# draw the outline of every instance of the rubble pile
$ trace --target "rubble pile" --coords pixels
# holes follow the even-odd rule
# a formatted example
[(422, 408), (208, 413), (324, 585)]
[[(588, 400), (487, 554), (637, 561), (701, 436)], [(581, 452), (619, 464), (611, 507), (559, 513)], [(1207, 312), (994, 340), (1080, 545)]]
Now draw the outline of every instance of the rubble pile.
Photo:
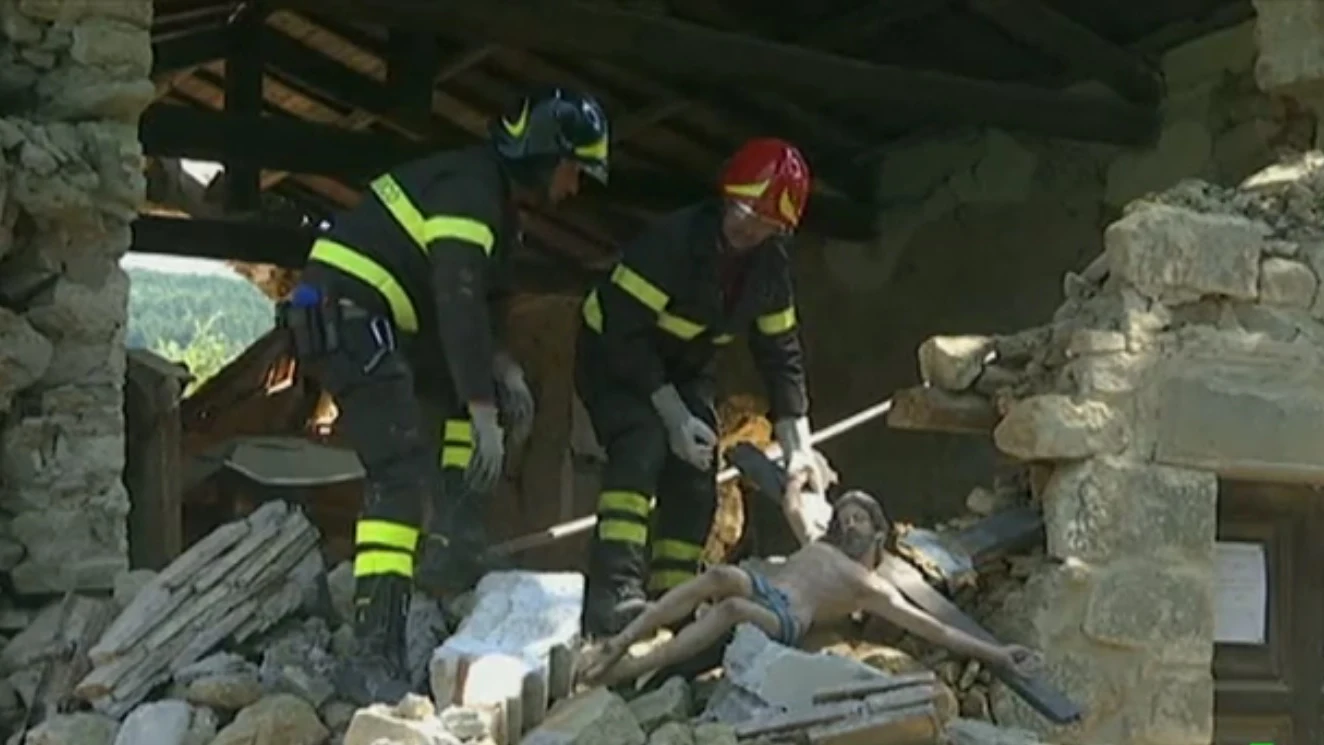
[[(1046, 652), (1047, 678), (1077, 700), (1091, 702), (1092, 713), (1071, 728), (1052, 727), (996, 683), (990, 697), (992, 718), (1070, 743), (1140, 740), (1160, 742), (1208, 741), (1212, 733), (1213, 559), (1218, 478), (1292, 480), (1315, 477), (1321, 468), (1316, 447), (1324, 412), (1319, 367), (1324, 350), (1324, 153), (1299, 155), (1255, 174), (1235, 189), (1189, 180), (1131, 203), (1105, 231), (1105, 253), (1064, 281), (1064, 302), (1048, 324), (1009, 335), (934, 337), (921, 346), (918, 363), (927, 386), (903, 392), (892, 423), (901, 427), (991, 434), (998, 450), (1024, 464), (1030, 498), (1043, 515), (1043, 555), (1007, 559), (1009, 582), (982, 600), (994, 631)], [(972, 494), (969, 506), (985, 512), (1001, 501), (996, 492)], [(1132, 673), (1144, 663), (1148, 672), (1138, 682)]]

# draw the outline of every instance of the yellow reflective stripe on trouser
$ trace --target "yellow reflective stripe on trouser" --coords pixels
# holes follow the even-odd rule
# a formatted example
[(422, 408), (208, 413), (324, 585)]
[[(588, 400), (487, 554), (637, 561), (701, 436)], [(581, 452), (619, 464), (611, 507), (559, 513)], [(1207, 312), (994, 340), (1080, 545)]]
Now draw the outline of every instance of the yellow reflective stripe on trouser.
[(667, 559), (685, 562), (697, 562), (702, 558), (703, 546), (686, 541), (671, 539), (661, 539), (654, 542), (652, 549), (652, 555), (654, 559)]
[(648, 589), (654, 592), (664, 592), (672, 589), (694, 578), (696, 573), (679, 570), (654, 570), (649, 573)]
[(486, 255), (491, 255), (495, 242), (495, 237), (490, 227), (477, 220), (461, 216), (441, 215), (425, 218), (413, 203), (394, 177), (388, 174), (375, 179), (371, 185), (372, 191), (415, 243), (426, 253), (429, 245), (435, 240), (450, 238), (478, 245)]
[(763, 315), (757, 318), (757, 327), (760, 332), (766, 335), (773, 335), (786, 332), (794, 328), (797, 321), (794, 307), (788, 307), (783, 310)]
[(367, 256), (345, 245), (326, 238), (320, 238), (315, 241), (308, 258), (334, 267), (362, 281), (377, 290), (387, 302), (396, 325), (403, 331), (412, 333), (418, 331), (418, 320), (415, 308), (404, 289), (388, 270)]
[(633, 544), (641, 547), (647, 544), (649, 528), (648, 522), (653, 508), (653, 499), (639, 492), (619, 490), (606, 490), (601, 493), (598, 502), (598, 536), (600, 540)]
[(366, 550), (357, 552), (354, 562), (354, 577), (360, 577), (390, 574), (400, 575), (411, 579), (414, 574), (414, 559), (412, 553), (393, 551)]
[(355, 546), (371, 545), (409, 552), (415, 551), (420, 531), (414, 526), (382, 520), (362, 519), (357, 522), (355, 532)]
[(355, 535), (356, 553), (354, 564), (354, 577), (388, 574), (395, 574), (412, 578), (414, 571), (413, 555), (417, 545), (419, 530), (412, 526), (385, 520), (361, 519), (356, 525)]
[(473, 453), (472, 425), (468, 420), (460, 419), (454, 419), (445, 421), (442, 436), (441, 464), (443, 468), (459, 468), (463, 469), (469, 466)]

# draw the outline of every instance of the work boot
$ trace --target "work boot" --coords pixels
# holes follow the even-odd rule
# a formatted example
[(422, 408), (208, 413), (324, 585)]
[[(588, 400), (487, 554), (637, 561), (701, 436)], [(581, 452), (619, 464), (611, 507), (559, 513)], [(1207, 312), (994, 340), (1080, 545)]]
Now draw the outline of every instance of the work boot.
[(396, 575), (377, 575), (357, 579), (354, 627), (356, 646), (354, 654), (342, 663), (336, 673), (335, 683), (340, 696), (358, 706), (367, 706), (376, 703), (395, 704), (412, 690), (405, 665), (405, 632), (411, 584), (407, 578)]
[(581, 621), (584, 635), (589, 638), (603, 638), (617, 634), (647, 607), (642, 574), (643, 562), (642, 549), (622, 542), (602, 541), (595, 538), (591, 550), (589, 570), (586, 576), (584, 601)]

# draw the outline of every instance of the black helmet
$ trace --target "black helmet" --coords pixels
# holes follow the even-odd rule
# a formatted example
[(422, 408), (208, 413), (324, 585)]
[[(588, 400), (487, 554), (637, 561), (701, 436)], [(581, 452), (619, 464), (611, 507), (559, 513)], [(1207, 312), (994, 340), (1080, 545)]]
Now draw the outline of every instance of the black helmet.
[(540, 158), (569, 159), (577, 161), (590, 176), (605, 184), (608, 176), (609, 128), (607, 116), (601, 104), (591, 96), (563, 88), (554, 88), (521, 97), (490, 125), (492, 139), (499, 154), (512, 161)]

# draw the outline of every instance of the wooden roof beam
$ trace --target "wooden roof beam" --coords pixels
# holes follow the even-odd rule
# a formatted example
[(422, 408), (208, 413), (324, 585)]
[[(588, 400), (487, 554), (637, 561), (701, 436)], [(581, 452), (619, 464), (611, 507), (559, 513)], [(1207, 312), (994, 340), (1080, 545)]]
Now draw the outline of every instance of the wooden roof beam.
[(154, 40), (152, 46), (153, 55), (152, 76), (155, 77), (188, 70), (214, 60), (223, 58), (227, 52), (230, 28), (222, 26), (209, 28), (203, 31), (175, 36), (166, 39)]
[(530, 1), (516, 5), (467, 2), (438, 3), (425, 0), (380, 0), (369, 5), (352, 0), (279, 0), (288, 6), (354, 18), (369, 18), (392, 26), (433, 29), (568, 55), (590, 54), (635, 66), (736, 86), (778, 85), (812, 99), (847, 101), (862, 107), (887, 107), (939, 118), (949, 123), (997, 127), (1065, 138), (1121, 144), (1139, 144), (1152, 140), (1159, 120), (1155, 109), (1070, 91), (1056, 91), (1023, 84), (978, 80), (943, 73), (881, 65), (804, 48), (721, 32), (680, 21), (571, 2)]
[(1047, 6), (1042, 0), (970, 0), (968, 7), (1013, 37), (1033, 48), (1060, 61), (1080, 77), (1098, 79), (1129, 100), (1144, 104), (1154, 104), (1161, 98), (1162, 88), (1159, 76), (1139, 55), (1102, 37), (1090, 29)]
[(386, 89), (392, 105), (387, 111), (391, 116), (405, 122), (418, 122), (425, 131), (432, 114), (434, 80), (442, 65), (442, 51), (435, 34), (399, 29), (391, 29), (386, 50)]
[[(269, 264), (284, 268), (298, 269), (303, 267), (317, 233), (314, 228), (247, 220), (183, 218), (148, 214), (139, 216), (132, 225), (133, 240), (129, 250), (135, 252)], [(555, 293), (578, 293), (594, 275), (593, 271), (576, 269), (571, 261), (557, 262), (556, 271), (548, 272), (547, 264), (527, 261), (514, 261), (514, 283), (521, 289), (532, 292)]]
[[(244, 7), (230, 28), (225, 66), (224, 97), (224, 110), (227, 117), (251, 117), (260, 115), (264, 99), (263, 83), (264, 71), (264, 59), (261, 32), (264, 16), (262, 11), (252, 5)], [(262, 190), (260, 169), (257, 165), (225, 160), (225, 203), (227, 210), (238, 212), (259, 210), (260, 195)]]
[[(140, 118), (140, 137), (146, 155), (235, 161), (269, 169), (326, 175), (347, 183), (359, 183), (392, 166), (428, 152), (424, 145), (278, 117), (232, 117), (186, 107), (158, 103), (149, 107)], [(589, 201), (634, 201), (654, 209), (675, 209), (708, 196), (712, 191), (704, 180), (666, 175), (660, 172), (613, 168), (611, 186), (604, 190), (591, 188), (585, 195)], [(872, 236), (875, 216), (872, 208), (843, 199), (817, 195), (810, 201), (804, 230), (843, 240), (863, 240)]]

